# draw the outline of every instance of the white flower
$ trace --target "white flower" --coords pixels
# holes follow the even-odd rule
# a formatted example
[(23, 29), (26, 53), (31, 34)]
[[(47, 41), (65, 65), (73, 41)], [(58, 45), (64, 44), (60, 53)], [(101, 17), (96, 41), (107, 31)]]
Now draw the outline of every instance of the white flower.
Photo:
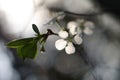
[(65, 48), (65, 50), (67, 54), (71, 54), (75, 53), (75, 47), (74, 46), (70, 41)]
[(73, 35), (75, 35), (81, 32), (81, 31), (78, 24), (76, 24), (78, 23), (74, 21), (70, 21), (67, 25), (67, 29), (68, 28), (70, 33)]
[(75, 43), (79, 45), (82, 44), (83, 40), (79, 35), (76, 35), (74, 38)]
[(57, 50), (62, 50), (66, 47), (67, 43), (67, 41), (63, 39), (60, 39), (55, 42), (55, 46)]
[(55, 46), (57, 50), (61, 50), (65, 49), (65, 51), (67, 54), (71, 54), (75, 53), (75, 48), (72, 42), (68, 42), (67, 44), (67, 41), (63, 39), (60, 39), (55, 42)]
[(72, 27), (77, 27), (79, 25), (74, 21), (70, 21), (69, 23), (68, 21), (67, 28), (70, 29)]
[(68, 36), (68, 32), (63, 30), (61, 30), (58, 34), (61, 38), (66, 39)]
[(89, 21), (87, 21), (84, 23), (84, 27), (85, 27), (83, 31), (84, 33), (88, 35), (92, 35), (93, 34), (93, 30), (95, 26), (93, 22)]
[[(63, 39), (60, 39), (55, 42), (55, 46), (58, 50), (62, 50), (65, 49), (65, 51), (67, 54), (71, 54), (75, 53), (75, 48), (73, 44), (74, 42), (74, 44), (78, 44), (78, 45), (82, 44), (83, 40), (83, 39), (79, 36), (83, 34), (80, 33), (86, 33), (84, 34), (89, 35), (93, 34), (93, 30), (95, 26), (93, 22), (89, 21), (86, 21), (86, 22), (83, 20), (82, 20), (77, 22), (73, 21), (68, 22), (67, 27), (68, 31), (63, 30), (59, 30), (61, 31), (57, 34)], [(80, 24), (77, 23), (79, 22)]]
[(76, 21), (80, 24), (85, 22), (85, 20), (83, 19), (77, 19)]
[(72, 36), (75, 36), (73, 38), (75, 42), (75, 43), (80, 45), (82, 42), (83, 41), (81, 37), (79, 36), (82, 32), (82, 31), (79, 26), (77, 22), (73, 21), (72, 21), (68, 23), (67, 28), (68, 28), (70, 33), (71, 33)]
[(93, 34), (93, 30), (87, 27), (83, 30), (84, 33), (88, 35), (92, 35)]
[[(63, 39), (60, 39), (55, 42), (55, 46), (57, 50), (61, 50), (65, 49), (65, 51), (67, 54), (71, 54), (75, 53), (75, 48), (73, 44), (71, 43), (73, 42), (70, 42), (67, 40), (68, 36), (69, 35), (67, 31), (62, 30), (57, 34)], [(78, 40), (76, 40), (76, 37), (75, 39), (77, 42), (79, 44)]]
[(94, 23), (90, 21), (86, 21), (84, 24), (85, 27), (90, 27), (88, 28), (93, 29), (95, 27)]

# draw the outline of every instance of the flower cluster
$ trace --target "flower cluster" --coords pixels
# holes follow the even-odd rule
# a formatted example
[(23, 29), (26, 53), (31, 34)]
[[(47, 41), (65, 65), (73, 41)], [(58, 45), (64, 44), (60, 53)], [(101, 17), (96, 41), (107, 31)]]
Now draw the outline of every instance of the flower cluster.
[(67, 54), (71, 54), (75, 53), (76, 49), (75, 50), (75, 45), (81, 45), (83, 41), (82, 37), (83, 35), (82, 34), (90, 35), (93, 34), (94, 24), (94, 23), (90, 21), (86, 21), (82, 20), (79, 22), (75, 21), (71, 21), (67, 23), (67, 27), (65, 28), (61, 28), (61, 29), (58, 34), (60, 38), (61, 39), (59, 39), (55, 42), (55, 46), (57, 50), (61, 50), (65, 49), (65, 51)]
[(59, 22), (64, 19), (65, 15), (65, 13), (63, 12), (61, 12), (59, 13), (48, 22), (44, 25), (50, 25), (54, 23), (55, 23), (60, 27), (60, 31), (57, 33), (53, 33), (55, 32), (48, 28), (46, 33), (40, 33), (39, 29), (38, 28), (35, 24), (32, 24), (32, 27), (35, 33), (35, 37), (19, 39), (11, 41), (12, 42), (8, 42), (7, 46), (11, 48), (16, 48), (17, 52), (17, 55), (24, 60), (27, 58), (29, 58), (34, 59), (37, 53), (38, 45), (39, 43), (40, 47), (40, 52), (45, 52), (45, 48), (44, 46), (49, 36), (54, 35), (60, 37), (60, 39), (59, 39), (55, 42), (55, 46), (57, 50), (64, 50), (65, 48), (65, 52), (68, 54), (74, 54), (76, 50), (75, 45), (81, 45), (83, 41), (83, 37), (84, 33), (86, 35), (91, 35), (93, 34), (93, 30), (95, 26), (93, 22), (92, 21), (82, 20), (84, 19), (73, 21), (69, 21), (66, 25), (66, 27), (62, 27), (64, 26)]

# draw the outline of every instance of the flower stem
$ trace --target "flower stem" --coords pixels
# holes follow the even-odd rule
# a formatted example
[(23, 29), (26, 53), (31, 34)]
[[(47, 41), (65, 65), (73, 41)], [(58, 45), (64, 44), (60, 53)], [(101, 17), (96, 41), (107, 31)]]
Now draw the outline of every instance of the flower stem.
[(64, 26), (63, 28), (62, 26), (58, 20), (56, 20), (56, 25), (63, 30), (65, 30)]

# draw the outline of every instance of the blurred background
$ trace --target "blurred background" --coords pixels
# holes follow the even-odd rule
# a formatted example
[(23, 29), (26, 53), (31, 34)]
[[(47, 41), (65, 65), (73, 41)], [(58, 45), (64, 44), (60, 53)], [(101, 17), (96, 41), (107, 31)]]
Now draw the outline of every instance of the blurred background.
[[(120, 35), (119, 37), (120, 31), (120, 4), (119, 0), (0, 0), (0, 80), (120, 80)], [(46, 32), (46, 29), (49, 28), (57, 32), (60, 30), (54, 26), (57, 26), (53, 24), (44, 26), (44, 24), (50, 20), (55, 16), (54, 12), (58, 12), (60, 11), (64, 11), (69, 13), (71, 14), (66, 14), (66, 15), (65, 19), (61, 22), (65, 23), (68, 21), (84, 18), (85, 18), (94, 22), (96, 27), (94, 31), (94, 34), (90, 36), (84, 36), (83, 39), (84, 40), (82, 46), (76, 46), (77, 50), (75, 54), (71, 55), (68, 55), (63, 51), (60, 52), (55, 49), (54, 43), (58, 38), (54, 36), (51, 36), (48, 40), (45, 46), (46, 50), (45, 54), (39, 52), (37, 56), (34, 60), (28, 59), (24, 61), (19, 58), (16, 53), (16, 50), (7, 48), (6, 43), (12, 40), (27, 37), (31, 37), (35, 34), (32, 29), (31, 25), (36, 24), (39, 28), (40, 32), (42, 33)], [(92, 16), (93, 17), (85, 16), (79, 16), (79, 14), (93, 14), (96, 13), (100, 13), (100, 14)]]

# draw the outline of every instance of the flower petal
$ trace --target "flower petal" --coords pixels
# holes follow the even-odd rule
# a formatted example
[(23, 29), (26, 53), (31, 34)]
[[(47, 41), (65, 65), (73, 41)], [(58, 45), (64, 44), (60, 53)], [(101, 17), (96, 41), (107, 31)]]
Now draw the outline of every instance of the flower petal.
[(60, 39), (55, 42), (55, 46), (57, 50), (62, 50), (66, 47), (67, 43), (68, 42), (63, 39)]
[(78, 35), (82, 34), (82, 30), (78, 27), (77, 30), (77, 35)]
[(58, 34), (61, 38), (66, 39), (68, 36), (68, 32), (66, 31), (61, 30)]
[(86, 26), (84, 30), (83, 31), (83, 32), (88, 35), (92, 35), (93, 34), (93, 30), (87, 27)]
[(79, 35), (76, 35), (74, 38), (75, 43), (79, 45), (82, 44), (83, 40)]
[(65, 50), (67, 54), (71, 54), (75, 53), (75, 47), (74, 46), (70, 41), (67, 46), (66, 45)]
[(93, 29), (95, 27), (94, 23), (90, 21), (86, 21), (84, 24), (85, 27), (90, 27), (88, 28)]
[(67, 27), (69, 30), (69, 31), (72, 35), (79, 34), (82, 32), (80, 28), (79, 27), (78, 23), (74, 21), (70, 21), (67, 25)]
[(73, 21), (69, 21), (71, 22), (68, 22), (67, 27), (69, 29), (72, 27), (78, 27), (78, 26), (77, 22)]
[(83, 19), (77, 19), (76, 21), (80, 24), (85, 22), (85, 20)]
[(73, 35), (77, 34), (77, 27), (71, 27), (69, 30), (69, 32)]

